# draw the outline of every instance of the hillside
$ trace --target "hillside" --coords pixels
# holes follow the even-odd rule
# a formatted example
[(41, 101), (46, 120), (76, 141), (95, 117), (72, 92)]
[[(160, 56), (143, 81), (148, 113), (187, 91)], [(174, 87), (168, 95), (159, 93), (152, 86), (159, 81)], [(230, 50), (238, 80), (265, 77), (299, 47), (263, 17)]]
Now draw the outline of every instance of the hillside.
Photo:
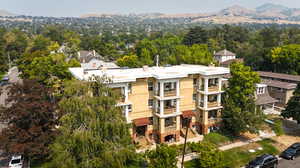
[(16, 14), (11, 13), (5, 10), (0, 10), (0, 16), (16, 16)]

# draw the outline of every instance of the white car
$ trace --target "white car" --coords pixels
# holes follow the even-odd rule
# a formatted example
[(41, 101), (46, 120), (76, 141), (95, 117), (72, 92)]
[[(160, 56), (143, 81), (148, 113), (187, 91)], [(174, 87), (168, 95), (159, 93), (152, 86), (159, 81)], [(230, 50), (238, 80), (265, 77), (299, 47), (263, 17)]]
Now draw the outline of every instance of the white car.
[(15, 155), (14, 157), (13, 155), (9, 163), (9, 168), (22, 168), (23, 166), (23, 157), (20, 155)]

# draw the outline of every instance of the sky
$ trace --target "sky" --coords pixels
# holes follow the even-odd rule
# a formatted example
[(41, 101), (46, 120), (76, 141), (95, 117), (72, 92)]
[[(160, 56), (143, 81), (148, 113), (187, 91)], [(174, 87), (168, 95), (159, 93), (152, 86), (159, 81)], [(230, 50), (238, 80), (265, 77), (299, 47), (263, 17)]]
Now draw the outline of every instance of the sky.
[(167, 13), (193, 13), (214, 12), (227, 7), (234, 5), (240, 5), (249, 8), (254, 8), (261, 5), (265, 3), (271, 3), (284, 5), (288, 7), (296, 8), (300, 8), (300, 0), (0, 0), (0, 9), (1, 9), (17, 14), (22, 14), (36, 16), (57, 16), (55, 17), (64, 16), (79, 16), (84, 14), (95, 13), (123, 14), (134, 13), (150, 13), (154, 12)]

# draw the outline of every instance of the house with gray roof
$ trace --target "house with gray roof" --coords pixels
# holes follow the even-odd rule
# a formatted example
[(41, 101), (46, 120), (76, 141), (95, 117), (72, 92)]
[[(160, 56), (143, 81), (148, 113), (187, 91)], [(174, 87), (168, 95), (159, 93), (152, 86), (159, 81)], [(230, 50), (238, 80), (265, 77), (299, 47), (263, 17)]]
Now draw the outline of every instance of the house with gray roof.
[(94, 50), (92, 51), (79, 51), (78, 54), (78, 58), (81, 64), (81, 67), (86, 70), (92, 70), (105, 68), (106, 69), (116, 69), (120, 68), (113, 62), (111, 62), (105, 61), (104, 57), (99, 54)]

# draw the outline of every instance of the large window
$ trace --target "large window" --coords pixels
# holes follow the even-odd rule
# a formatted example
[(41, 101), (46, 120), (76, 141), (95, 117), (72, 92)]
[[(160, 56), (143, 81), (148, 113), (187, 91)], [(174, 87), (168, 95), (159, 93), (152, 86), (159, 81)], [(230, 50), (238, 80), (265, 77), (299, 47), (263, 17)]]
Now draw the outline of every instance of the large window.
[(217, 100), (217, 95), (209, 95), (208, 98), (208, 102), (216, 102)]
[(208, 118), (211, 118), (209, 119), (213, 118), (217, 118), (218, 111), (216, 110), (211, 110), (213, 111), (209, 111), (208, 116)]
[(208, 85), (209, 87), (213, 86), (217, 86), (218, 84), (218, 78), (212, 78), (214, 79), (209, 79), (208, 81)]

